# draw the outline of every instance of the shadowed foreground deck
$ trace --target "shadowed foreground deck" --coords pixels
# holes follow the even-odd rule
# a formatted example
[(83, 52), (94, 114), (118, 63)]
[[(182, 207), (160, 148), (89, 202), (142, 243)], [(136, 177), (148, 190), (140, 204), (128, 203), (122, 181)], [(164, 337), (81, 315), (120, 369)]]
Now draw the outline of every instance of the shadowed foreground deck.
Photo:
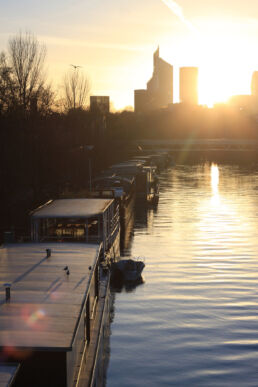
[[(0, 348), (3, 354), (8, 348), (25, 349), (55, 349), (59, 350), (71, 348), (77, 324), (90, 279), (98, 254), (100, 245), (62, 243), (32, 244), (15, 244), (0, 249)], [(6, 303), (4, 283), (11, 283), (11, 297), (10, 302)], [(46, 248), (51, 248), (51, 256), (47, 259)], [(69, 269), (69, 276), (64, 269), (67, 265)]]

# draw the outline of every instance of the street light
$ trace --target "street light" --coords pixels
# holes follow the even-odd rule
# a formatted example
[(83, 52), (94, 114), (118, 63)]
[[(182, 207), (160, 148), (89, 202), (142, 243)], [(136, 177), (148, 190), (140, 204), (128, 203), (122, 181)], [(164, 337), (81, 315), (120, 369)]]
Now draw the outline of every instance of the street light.
[[(92, 172), (91, 159), (90, 157), (88, 158), (89, 162), (89, 183), (90, 193), (92, 190)], [(94, 145), (85, 145), (85, 150), (86, 148), (88, 152), (89, 150), (89, 154), (90, 156), (90, 152), (94, 149)]]

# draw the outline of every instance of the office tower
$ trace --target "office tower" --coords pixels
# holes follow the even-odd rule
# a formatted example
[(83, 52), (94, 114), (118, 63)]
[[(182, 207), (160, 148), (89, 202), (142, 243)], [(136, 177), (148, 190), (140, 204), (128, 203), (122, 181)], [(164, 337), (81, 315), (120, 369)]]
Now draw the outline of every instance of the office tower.
[(184, 67), (180, 68), (180, 102), (184, 103), (193, 104), (198, 104), (198, 68), (196, 67)]
[(152, 78), (148, 81), (147, 85), (147, 89), (139, 90), (134, 90), (135, 104), (135, 112), (149, 111), (166, 107), (173, 102), (173, 66), (166, 62), (161, 58), (159, 56), (159, 48), (154, 52), (153, 59), (153, 64), (154, 66)]

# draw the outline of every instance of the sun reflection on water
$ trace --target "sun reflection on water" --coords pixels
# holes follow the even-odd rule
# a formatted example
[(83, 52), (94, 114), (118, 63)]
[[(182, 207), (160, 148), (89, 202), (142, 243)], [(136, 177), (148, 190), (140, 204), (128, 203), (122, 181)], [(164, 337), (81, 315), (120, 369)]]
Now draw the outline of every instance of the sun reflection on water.
[(211, 166), (210, 170), (211, 184), (212, 192), (211, 203), (214, 205), (218, 205), (220, 204), (219, 187), (219, 169), (217, 164), (212, 163)]
[[(258, 180), (258, 167), (253, 171), (236, 165), (219, 163), (218, 165), (206, 162), (192, 165), (178, 165), (160, 175), (161, 189), (157, 212), (154, 216), (153, 226), (147, 230), (145, 218), (137, 218), (138, 224), (142, 221), (142, 227), (134, 230), (132, 242), (132, 256), (146, 256), (147, 262), (144, 272), (146, 280), (144, 286), (137, 288), (132, 302), (132, 295), (125, 292), (116, 293), (115, 304), (116, 320), (112, 327), (111, 344), (111, 355), (108, 374), (108, 386), (115, 386), (117, 382), (117, 369), (123, 368), (123, 372), (119, 372), (119, 385), (133, 385), (144, 384), (149, 379), (151, 385), (166, 385), (209, 386), (244, 386), (257, 386), (257, 323), (258, 299), (257, 294), (258, 280), (258, 248), (257, 244), (258, 230), (257, 192)], [(127, 348), (124, 358), (117, 356), (122, 346)], [(125, 327), (129, 314), (134, 317), (129, 325), (125, 336)], [(142, 372), (142, 368), (149, 370), (150, 363), (154, 373)], [(139, 371), (139, 359), (141, 359), (141, 370)]]
[[(207, 196), (203, 195), (202, 199), (198, 208), (199, 220), (195, 237), (198, 242), (198, 246), (203, 246), (198, 255), (198, 264), (202, 265), (207, 264), (215, 270), (213, 274), (214, 278), (224, 274), (220, 272), (226, 270), (226, 266), (229, 262), (237, 264), (236, 257), (241, 249), (245, 249), (245, 243), (243, 239), (243, 247), (232, 242), (238, 234), (243, 236), (243, 224), (247, 223), (246, 217), (244, 212), (239, 210), (242, 208), (242, 198), (238, 196), (234, 196), (230, 195), (231, 189), (231, 182), (232, 178), (230, 174), (230, 170), (222, 166), (218, 166), (215, 162), (209, 166), (209, 173), (206, 168), (205, 184), (207, 188)], [(245, 232), (248, 228), (248, 225), (245, 225)], [(222, 172), (220, 175), (220, 167)]]

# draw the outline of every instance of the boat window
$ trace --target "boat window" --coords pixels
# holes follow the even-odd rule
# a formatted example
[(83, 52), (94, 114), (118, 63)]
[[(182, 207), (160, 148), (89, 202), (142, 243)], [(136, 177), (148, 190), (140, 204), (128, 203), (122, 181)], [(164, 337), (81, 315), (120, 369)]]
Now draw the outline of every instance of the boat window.
[(89, 218), (87, 223), (88, 233), (88, 239), (89, 241), (93, 241), (97, 239), (99, 236), (99, 222), (98, 218), (94, 217), (93, 218)]
[(80, 241), (85, 240), (86, 228), (85, 219), (75, 218), (52, 218), (48, 219), (42, 219), (40, 223), (40, 240), (51, 240)]

